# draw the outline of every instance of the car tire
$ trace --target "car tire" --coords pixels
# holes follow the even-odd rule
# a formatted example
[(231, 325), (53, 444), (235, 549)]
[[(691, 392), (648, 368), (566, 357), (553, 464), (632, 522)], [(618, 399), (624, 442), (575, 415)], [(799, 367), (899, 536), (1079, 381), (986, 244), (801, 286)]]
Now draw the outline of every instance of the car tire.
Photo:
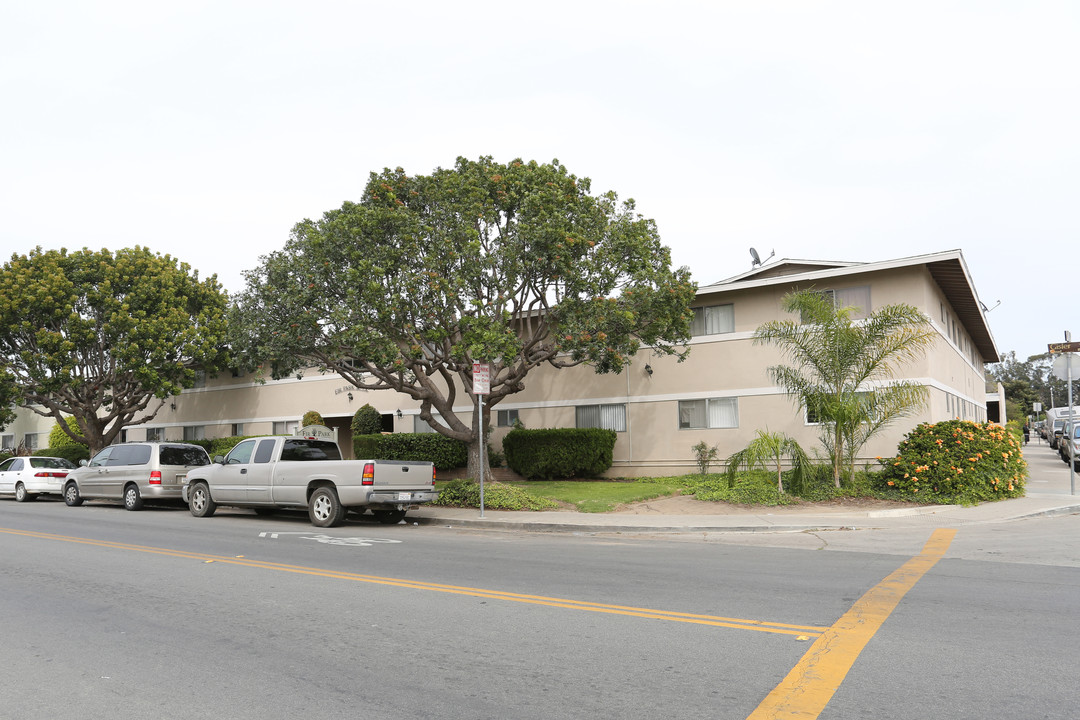
[(65, 486), (64, 493), (64, 500), (66, 505), (70, 507), (77, 507), (82, 505), (84, 501), (77, 485), (75, 482), (70, 482)]
[(34, 495), (27, 492), (23, 483), (20, 482), (16, 484), (15, 491), (15, 500), (18, 502), (26, 502), (34, 499)]
[(373, 513), (378, 522), (385, 524), (396, 524), (400, 522), (405, 518), (407, 511), (399, 509), (395, 509), (391, 510), (373, 510)]
[(342, 506), (334, 488), (326, 486), (315, 488), (309, 500), (309, 518), (314, 526), (322, 528), (336, 527), (342, 523), (346, 514), (346, 509)]
[(211, 517), (215, 512), (218, 504), (213, 500), (207, 484), (203, 482), (198, 482), (192, 485), (190, 492), (189, 505), (189, 509), (192, 515), (196, 517)]
[(143, 500), (137, 486), (133, 484), (130, 484), (125, 488), (123, 497), (125, 509), (132, 511), (137, 511), (143, 509)]

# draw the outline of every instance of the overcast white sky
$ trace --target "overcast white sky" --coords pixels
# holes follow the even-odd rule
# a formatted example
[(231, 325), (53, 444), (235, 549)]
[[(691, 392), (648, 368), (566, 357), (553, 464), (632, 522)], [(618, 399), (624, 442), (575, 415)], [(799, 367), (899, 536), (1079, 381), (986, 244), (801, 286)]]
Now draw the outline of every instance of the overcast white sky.
[(7, 1), (0, 12), (0, 260), (35, 247), (118, 248), (140, 244), (181, 259), (236, 293), (259, 256), (282, 247), (293, 224), (358, 198), (370, 171), (400, 165), (413, 174), (453, 165), (456, 156), (559, 160), (600, 190), (635, 198), (641, 213), (655, 219), (677, 265), (685, 265), (705, 285), (750, 269), (750, 247), (782, 257), (869, 262), (956, 248), (963, 250), (982, 302), (995, 308), (988, 317), (1001, 353), (1037, 354), (1072, 329), (1080, 340), (1080, 319), (1070, 303), (1079, 285), (1080, 177), (1080, 4), (1070, 1), (722, 2), (510, 2), (210, 1), (161, 2)]

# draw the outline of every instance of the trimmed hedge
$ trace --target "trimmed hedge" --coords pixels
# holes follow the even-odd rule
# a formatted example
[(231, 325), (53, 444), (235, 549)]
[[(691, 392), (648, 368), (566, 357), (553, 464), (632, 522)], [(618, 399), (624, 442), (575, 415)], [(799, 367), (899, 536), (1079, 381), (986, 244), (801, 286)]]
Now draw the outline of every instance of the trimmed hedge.
[(351, 429), (354, 436), (373, 434), (379, 434), (382, 430), (382, 420), (380, 412), (369, 404), (365, 404), (356, 411), (351, 422)]
[(613, 460), (613, 450), (617, 437), (615, 431), (596, 428), (581, 429), (575, 428), (557, 428), (553, 429), (513, 429), (502, 439), (507, 466), (527, 479), (545, 479), (599, 476), (611, 467)]
[(36, 450), (33, 452), (33, 456), (55, 457), (67, 459), (78, 466), (79, 460), (89, 460), (90, 454), (88, 446), (80, 444), (73, 444), (73, 445), (54, 447)]
[(468, 461), (468, 447), (464, 442), (443, 436), (437, 433), (394, 433), (359, 435), (353, 437), (354, 457), (358, 459), (371, 459), (429, 461), (433, 463), (437, 471), (442, 471), (465, 467)]

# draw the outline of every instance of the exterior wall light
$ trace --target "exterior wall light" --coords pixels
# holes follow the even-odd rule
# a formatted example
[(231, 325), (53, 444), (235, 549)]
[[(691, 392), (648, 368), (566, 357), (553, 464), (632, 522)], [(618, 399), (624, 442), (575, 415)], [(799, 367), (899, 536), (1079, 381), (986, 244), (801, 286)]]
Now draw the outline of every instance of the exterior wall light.
[(397, 409), (395, 414), (398, 419), (401, 419), (403, 416), (403, 414), (401, 410), (399, 409)]
[(348, 401), (353, 401), (353, 394), (352, 392), (348, 392), (347, 395)]
[(650, 364), (645, 364), (644, 369), (647, 375), (652, 376), (653, 374), (653, 369)]

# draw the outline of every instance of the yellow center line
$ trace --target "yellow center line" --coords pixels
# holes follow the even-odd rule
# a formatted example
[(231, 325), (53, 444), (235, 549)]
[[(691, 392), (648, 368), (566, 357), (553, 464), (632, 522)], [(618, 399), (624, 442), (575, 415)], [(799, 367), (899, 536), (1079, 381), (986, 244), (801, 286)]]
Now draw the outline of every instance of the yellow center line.
[(956, 535), (956, 529), (939, 529), (934, 531), (921, 553), (911, 559), (866, 593), (830, 628), (820, 635), (800, 661), (746, 720), (809, 719), (817, 718), (827, 705), (863, 649), (909, 590), (942, 558)]
[(188, 559), (301, 574), (336, 579), (431, 591), (562, 608), (704, 625), (810, 637), (817, 637), (829, 628), (818, 626), (801, 625), (678, 612), (535, 595), (361, 574), (233, 557), (207, 554), (28, 531), (0, 528), (1, 533), (115, 549), (155, 554)]

